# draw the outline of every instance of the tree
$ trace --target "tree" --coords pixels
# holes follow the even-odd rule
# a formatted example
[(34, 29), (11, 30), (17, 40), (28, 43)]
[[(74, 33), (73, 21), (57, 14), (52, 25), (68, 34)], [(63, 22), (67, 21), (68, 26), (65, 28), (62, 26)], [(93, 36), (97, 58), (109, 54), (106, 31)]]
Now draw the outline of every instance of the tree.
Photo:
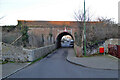
[(114, 18), (101, 17), (98, 17), (97, 20), (98, 21), (108, 24), (115, 24), (114, 19)]
[[(77, 10), (79, 11), (74, 12), (74, 16), (75, 20), (83, 22), (84, 20), (84, 10), (82, 9)], [(92, 16), (94, 16), (89, 13), (89, 7), (85, 12), (85, 21), (91, 21), (92, 20)]]
[[(83, 39), (84, 35), (83, 37), (84, 33), (83, 27), (84, 23), (83, 25), (84, 19), (84, 10), (82, 9), (77, 10), (79, 11), (74, 12), (74, 17), (77, 22), (79, 30), (79, 33), (77, 37), (81, 38), (79, 39), (80, 41), (76, 43), (78, 43), (82, 44), (83, 42)], [(85, 21), (87, 21), (87, 22), (92, 20), (92, 16), (94, 16), (90, 14), (89, 9), (89, 7), (86, 11), (85, 9)], [(84, 45), (80, 45), (82, 46)], [(83, 23), (80, 23), (81, 22)]]
[[(84, 50), (86, 50), (86, 48), (82, 46), (87, 45), (85, 44), (84, 43), (88, 42), (84, 39), (86, 38), (85, 35), (86, 37), (84, 30), (85, 30), (84, 25), (84, 21), (87, 22), (91, 21), (92, 20), (92, 16), (94, 16), (90, 14), (89, 9), (89, 8), (85, 10), (85, 14), (83, 9), (80, 9), (76, 12), (74, 12), (74, 17), (76, 21), (77, 19), (77, 22), (79, 30), (78, 32), (79, 32), (77, 37), (80, 39), (77, 39), (78, 40), (80, 40), (75, 43), (79, 43), (80, 48), (81, 46), (81, 51)], [(84, 18), (85, 18), (85, 19), (84, 20)], [(76, 38), (75, 40), (76, 41)], [(86, 42), (84, 42), (84, 41), (85, 41)], [(84, 53), (83, 52), (83, 54), (84, 54)]]

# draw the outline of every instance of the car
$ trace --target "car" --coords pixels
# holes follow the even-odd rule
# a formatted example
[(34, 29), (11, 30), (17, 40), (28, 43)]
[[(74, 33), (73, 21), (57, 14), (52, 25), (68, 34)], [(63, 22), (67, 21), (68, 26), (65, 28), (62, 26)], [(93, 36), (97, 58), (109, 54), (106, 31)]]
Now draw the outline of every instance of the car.
[(62, 47), (74, 47), (74, 41), (72, 40), (68, 40), (70, 41), (62, 41), (61, 44)]
[(72, 39), (70, 42), (70, 46), (69, 44), (70, 47), (74, 47), (74, 41)]
[(61, 43), (62, 47), (69, 47), (70, 43), (69, 41), (65, 41)]

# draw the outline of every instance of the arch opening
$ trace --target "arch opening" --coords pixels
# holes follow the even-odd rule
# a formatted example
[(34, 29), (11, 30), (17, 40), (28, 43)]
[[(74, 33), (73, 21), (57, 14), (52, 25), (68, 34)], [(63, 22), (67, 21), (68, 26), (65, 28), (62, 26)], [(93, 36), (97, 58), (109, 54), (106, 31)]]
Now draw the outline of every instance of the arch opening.
[(61, 46), (61, 44), (63, 36), (69, 35), (71, 38), (73, 42), (73, 46), (71, 47), (74, 47), (74, 39), (72, 35), (70, 33), (66, 32), (63, 32), (61, 33), (57, 36), (56, 43), (57, 48), (60, 48)]

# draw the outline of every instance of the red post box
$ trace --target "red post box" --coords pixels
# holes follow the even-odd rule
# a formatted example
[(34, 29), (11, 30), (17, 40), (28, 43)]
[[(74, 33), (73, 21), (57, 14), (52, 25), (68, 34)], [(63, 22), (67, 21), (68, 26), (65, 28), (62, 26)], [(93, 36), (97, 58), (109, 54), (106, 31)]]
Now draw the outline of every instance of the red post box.
[(99, 47), (99, 53), (104, 53), (104, 47)]

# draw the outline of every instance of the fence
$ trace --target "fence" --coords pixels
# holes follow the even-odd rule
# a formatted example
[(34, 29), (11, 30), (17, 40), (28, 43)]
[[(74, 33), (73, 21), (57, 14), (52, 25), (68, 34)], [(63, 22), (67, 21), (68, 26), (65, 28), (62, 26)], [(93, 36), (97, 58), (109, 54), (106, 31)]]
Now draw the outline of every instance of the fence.
[(116, 45), (108, 44), (108, 52), (109, 54), (118, 58), (120, 58), (120, 45)]

